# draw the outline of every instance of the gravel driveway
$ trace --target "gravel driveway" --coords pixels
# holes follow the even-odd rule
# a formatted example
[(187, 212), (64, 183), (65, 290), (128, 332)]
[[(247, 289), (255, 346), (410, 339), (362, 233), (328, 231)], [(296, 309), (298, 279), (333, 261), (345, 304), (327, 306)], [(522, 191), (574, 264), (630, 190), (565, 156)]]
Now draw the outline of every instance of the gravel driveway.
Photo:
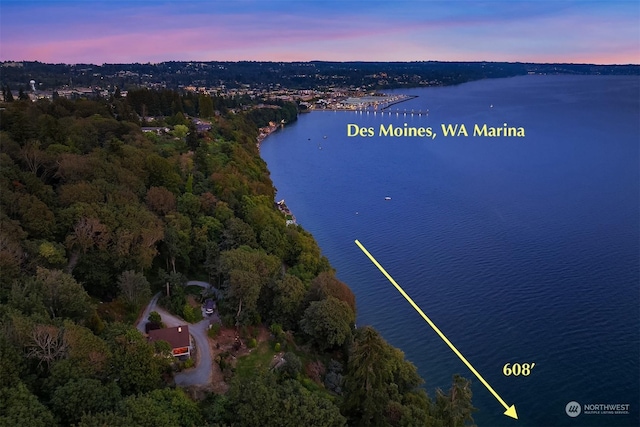
[[(198, 362), (194, 368), (181, 372), (175, 374), (175, 383), (180, 386), (201, 385), (209, 385), (212, 372), (212, 360), (207, 333), (211, 319), (208, 315), (201, 321), (195, 324), (189, 324), (184, 320), (171, 314), (158, 305), (157, 302), (161, 294), (159, 291), (151, 300), (144, 312), (137, 326), (138, 330), (145, 334), (145, 325), (148, 321), (149, 314), (153, 311), (159, 312), (164, 324), (168, 327), (174, 327), (188, 324), (190, 333), (194, 340), (199, 354)], [(209, 289), (210, 285), (206, 282), (190, 281), (186, 285), (197, 285)]]

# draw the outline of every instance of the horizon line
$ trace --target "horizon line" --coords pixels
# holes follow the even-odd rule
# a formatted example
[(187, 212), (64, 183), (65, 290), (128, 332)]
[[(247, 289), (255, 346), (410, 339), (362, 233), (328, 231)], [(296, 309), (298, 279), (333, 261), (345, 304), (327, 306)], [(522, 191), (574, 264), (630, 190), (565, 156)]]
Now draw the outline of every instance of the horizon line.
[(368, 60), (352, 60), (348, 61), (328, 60), (319, 60), (319, 59), (300, 61), (270, 60), (255, 60), (251, 59), (235, 60), (167, 60), (155, 62), (104, 62), (101, 64), (90, 62), (77, 62), (73, 63), (65, 62), (47, 62), (36, 60), (29, 60), (25, 59), (21, 60), (6, 59), (0, 61), (0, 64), (11, 63), (37, 63), (49, 65), (92, 65), (96, 66), (113, 65), (131, 65), (135, 64), (146, 65), (151, 65), (174, 62), (177, 63), (240, 63), (248, 62), (259, 63), (284, 63), (288, 64), (303, 63), (367, 63), (371, 64), (380, 63), (398, 64), (423, 63), (478, 63), (509, 64), (544, 65), (579, 65), (602, 66), (640, 66), (640, 63), (603, 63), (603, 64), (584, 62), (540, 62), (518, 61), (475, 60), (426, 60), (392, 61)]

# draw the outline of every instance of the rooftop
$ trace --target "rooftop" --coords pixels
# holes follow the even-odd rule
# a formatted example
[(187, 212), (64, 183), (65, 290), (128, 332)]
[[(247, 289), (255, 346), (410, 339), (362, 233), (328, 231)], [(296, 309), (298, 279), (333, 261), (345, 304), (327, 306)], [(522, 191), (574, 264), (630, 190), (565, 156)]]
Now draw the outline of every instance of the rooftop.
[(168, 342), (173, 348), (188, 347), (190, 344), (189, 330), (188, 325), (181, 326), (170, 328), (158, 329), (149, 331), (149, 341), (153, 342), (161, 340)]

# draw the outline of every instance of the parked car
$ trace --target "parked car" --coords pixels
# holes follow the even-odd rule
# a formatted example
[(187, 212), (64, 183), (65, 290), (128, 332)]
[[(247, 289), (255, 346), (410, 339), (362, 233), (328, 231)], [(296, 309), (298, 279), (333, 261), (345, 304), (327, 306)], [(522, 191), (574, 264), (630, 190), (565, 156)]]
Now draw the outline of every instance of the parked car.
[(215, 302), (211, 299), (207, 299), (204, 304), (205, 313), (208, 315), (214, 314), (213, 313), (215, 309)]

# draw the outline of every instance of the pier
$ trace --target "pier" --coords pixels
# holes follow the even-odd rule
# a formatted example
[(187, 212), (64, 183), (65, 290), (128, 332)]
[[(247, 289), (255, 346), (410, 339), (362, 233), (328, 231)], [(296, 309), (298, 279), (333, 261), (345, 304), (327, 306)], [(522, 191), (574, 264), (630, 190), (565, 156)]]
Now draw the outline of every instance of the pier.
[(424, 110), (420, 109), (421, 110), (410, 109), (412, 110), (404, 109), (397, 109), (392, 110), (387, 107), (379, 111), (375, 109), (361, 109), (354, 111), (361, 114), (364, 113), (369, 114), (373, 113), (375, 115), (379, 114), (382, 115), (410, 116), (429, 116), (429, 109)]

